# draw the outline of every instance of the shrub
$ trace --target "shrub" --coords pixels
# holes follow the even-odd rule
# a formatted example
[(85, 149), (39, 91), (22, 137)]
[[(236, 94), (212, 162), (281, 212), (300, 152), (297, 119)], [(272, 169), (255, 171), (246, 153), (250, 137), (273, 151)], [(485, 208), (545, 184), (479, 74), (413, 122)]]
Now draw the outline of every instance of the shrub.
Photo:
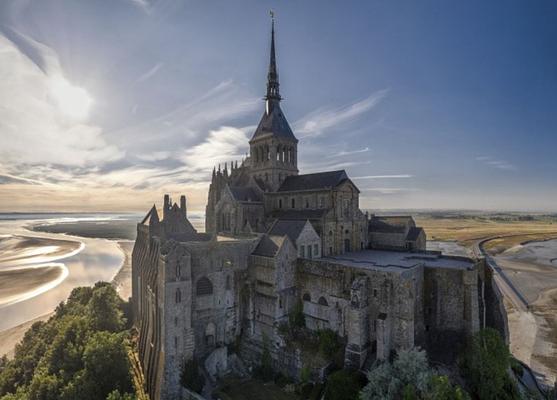
[(184, 387), (193, 391), (200, 394), (204, 386), (205, 381), (204, 376), (199, 373), (199, 366), (197, 360), (193, 359), (186, 361), (183, 365), (181, 375), (181, 383)]
[(303, 304), (301, 300), (298, 300), (289, 315), (289, 325), (292, 329), (297, 330), (305, 328), (305, 316), (303, 310)]
[(341, 347), (337, 334), (333, 331), (329, 329), (324, 329), (326, 330), (321, 330), (317, 332), (319, 339), (319, 350), (323, 356), (327, 358), (331, 358)]
[(349, 370), (340, 370), (330, 374), (326, 382), (324, 400), (353, 400), (358, 398), (358, 394), (363, 385), (360, 377), (357, 372)]

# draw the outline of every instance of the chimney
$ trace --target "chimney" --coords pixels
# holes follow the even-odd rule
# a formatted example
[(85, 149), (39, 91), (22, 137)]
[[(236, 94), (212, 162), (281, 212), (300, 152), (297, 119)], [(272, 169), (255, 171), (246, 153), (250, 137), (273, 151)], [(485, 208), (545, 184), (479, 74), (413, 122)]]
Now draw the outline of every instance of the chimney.
[(180, 200), (180, 208), (186, 217), (187, 217), (186, 201), (186, 197), (185, 195), (181, 195)]

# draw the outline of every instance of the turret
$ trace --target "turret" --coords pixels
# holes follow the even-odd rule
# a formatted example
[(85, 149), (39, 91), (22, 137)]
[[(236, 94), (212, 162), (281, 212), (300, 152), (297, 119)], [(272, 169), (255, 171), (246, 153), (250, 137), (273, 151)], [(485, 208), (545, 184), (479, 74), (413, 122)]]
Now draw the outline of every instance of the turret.
[(186, 199), (186, 197), (185, 195), (181, 195), (180, 200), (180, 208), (182, 211), (185, 217), (187, 217)]
[(163, 220), (167, 218), (166, 217), (168, 214), (169, 209), (170, 211), (171, 205), (171, 200), (169, 194), (165, 194), (164, 196), (163, 213)]

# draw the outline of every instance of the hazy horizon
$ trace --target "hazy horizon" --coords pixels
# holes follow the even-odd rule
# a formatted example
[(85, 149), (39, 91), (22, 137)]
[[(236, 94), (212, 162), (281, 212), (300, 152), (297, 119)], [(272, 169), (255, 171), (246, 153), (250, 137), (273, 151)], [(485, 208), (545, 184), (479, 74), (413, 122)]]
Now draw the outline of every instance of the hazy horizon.
[(361, 191), (360, 208), (372, 210), (451, 210), (557, 212), (557, 41), (557, 3), (551, 1), (490, 3), (474, 1), (464, 3), (360, 1), (347, 6), (339, 3), (258, 1), (201, 3), (166, 0), (23, 1), (5, 0), (0, 7), (0, 212), (146, 212), (154, 202), (159, 208), (164, 193), (188, 195), (189, 210), (203, 212), (212, 169), (216, 165), (241, 159), (262, 112), (270, 33), (269, 9), (276, 11), (277, 57), (285, 114), (298, 138), (300, 173), (345, 169)]

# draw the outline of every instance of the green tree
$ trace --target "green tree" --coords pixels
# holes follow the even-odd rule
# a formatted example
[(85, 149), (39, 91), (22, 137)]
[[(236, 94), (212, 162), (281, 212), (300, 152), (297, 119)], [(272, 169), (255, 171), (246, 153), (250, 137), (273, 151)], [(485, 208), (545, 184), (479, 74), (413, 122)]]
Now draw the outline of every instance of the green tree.
[(112, 286), (107, 285), (96, 288), (95, 289), (88, 304), (88, 315), (91, 322), (91, 326), (93, 330), (104, 331), (102, 330), (113, 332), (121, 331), (125, 326), (122, 309), (122, 301)]
[(482, 330), (473, 336), (462, 357), (462, 362), (461, 367), (468, 384), (474, 394), (483, 400), (510, 399), (520, 398), (516, 395), (516, 386), (510, 378), (508, 371), (510, 366), (510, 354), (506, 345), (497, 331), (491, 328), (487, 328)]
[(116, 389), (123, 393), (133, 392), (129, 360), (123, 334), (119, 334), (106, 332), (96, 332), (88, 341), (83, 354), (84, 368), (84, 380), (89, 386), (100, 398), (104, 398), (111, 392)]
[(457, 385), (453, 386), (450, 382), (447, 376), (442, 376), (436, 375), (431, 377), (429, 387), (427, 393), (423, 396), (424, 400), (469, 400), (470, 398), (466, 392), (462, 388)]
[(305, 316), (303, 310), (303, 304), (301, 300), (298, 300), (295, 304), (292, 310), (289, 315), (289, 324), (291, 328), (295, 330), (299, 330), (305, 328)]

